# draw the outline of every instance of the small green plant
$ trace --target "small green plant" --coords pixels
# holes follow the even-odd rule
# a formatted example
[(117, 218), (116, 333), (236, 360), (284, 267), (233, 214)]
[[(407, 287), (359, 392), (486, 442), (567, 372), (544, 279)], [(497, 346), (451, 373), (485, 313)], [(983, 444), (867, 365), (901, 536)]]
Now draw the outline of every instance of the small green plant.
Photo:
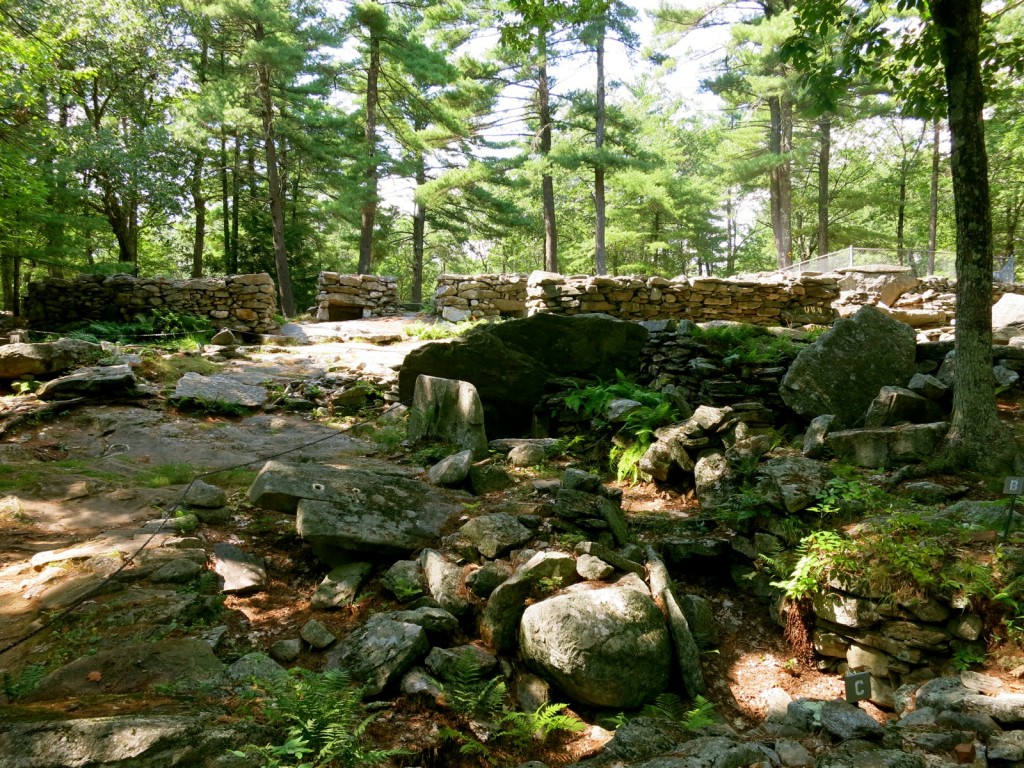
[(186, 509), (179, 508), (175, 512), (175, 527), (178, 532), (184, 535), (188, 535), (194, 532), (198, 527), (198, 522), (195, 516)]
[(537, 579), (536, 584), (539, 590), (544, 593), (551, 593), (556, 591), (562, 587), (562, 578), (559, 576), (545, 576)]
[(773, 558), (762, 553), (760, 557), (775, 573), (784, 574), (788, 572), (788, 576), (780, 581), (772, 582), (772, 586), (782, 589), (788, 599), (798, 601), (815, 594), (827, 580), (827, 576), (834, 570), (850, 565), (850, 543), (839, 534), (833, 531), (824, 530), (811, 533), (802, 540), (796, 550), (796, 561), (790, 569), (786, 560)]
[(476, 657), (471, 651), (467, 650), (455, 657), (450, 679), (441, 687), (448, 705), (457, 714), (474, 718), (491, 719), (502, 710), (506, 693), (506, 686), (501, 676), (497, 676), (488, 680), (483, 679)]
[(987, 659), (985, 652), (981, 649), (975, 646), (969, 645), (964, 645), (955, 649), (951, 662), (954, 669), (962, 672), (985, 663)]
[(28, 695), (36, 689), (46, 674), (46, 664), (33, 664), (24, 668), (16, 675), (11, 675), (6, 670), (2, 671), (2, 685), (4, 693), (7, 699), (13, 701)]
[(662, 693), (657, 696), (654, 702), (645, 705), (641, 711), (641, 715), (649, 717), (667, 719), (679, 723), (689, 730), (696, 730), (712, 725), (716, 722), (714, 716), (716, 705), (704, 697), (699, 695), (694, 699), (694, 707), (688, 709), (676, 694), (670, 693)]
[(402, 752), (395, 750), (382, 750), (369, 747), (364, 743), (365, 732), (374, 717), (365, 715), (361, 702), (362, 689), (352, 686), (348, 674), (341, 670), (329, 670), (321, 674), (296, 667), (284, 680), (259, 682), (256, 687), (263, 697), (257, 702), (271, 725), (278, 726), (283, 730), (283, 738), (280, 744), (262, 746), (248, 745), (242, 750), (232, 750), (231, 755), (241, 758), (262, 760), (257, 764), (269, 768), (357, 768), (381, 763)]
[[(638, 464), (655, 439), (656, 430), (677, 420), (679, 414), (677, 406), (662, 393), (645, 388), (628, 379), (621, 371), (616, 371), (616, 381), (608, 383), (604, 382), (583, 387), (578, 386), (566, 395), (564, 401), (567, 408), (590, 419), (597, 429), (604, 430), (614, 428), (616, 432), (609, 455), (610, 463), (619, 481), (639, 482), (643, 476)], [(641, 404), (626, 415), (621, 425), (608, 424), (607, 417), (609, 407), (615, 399), (629, 399)]]
[(795, 357), (801, 347), (789, 337), (775, 334), (760, 326), (745, 324), (733, 324), (704, 328), (697, 327), (692, 331), (692, 336), (723, 356), (723, 361), (727, 364), (734, 363), (760, 365), (778, 363)]
[(521, 748), (534, 741), (544, 742), (551, 734), (557, 732), (579, 732), (585, 728), (585, 724), (573, 715), (563, 713), (567, 708), (566, 704), (553, 703), (539, 706), (534, 712), (509, 711), (503, 716), (500, 722), (499, 738), (507, 738)]
[(12, 381), (10, 385), (13, 391), (17, 394), (22, 395), (31, 393), (39, 386), (39, 382), (34, 380), (22, 380), (18, 381)]

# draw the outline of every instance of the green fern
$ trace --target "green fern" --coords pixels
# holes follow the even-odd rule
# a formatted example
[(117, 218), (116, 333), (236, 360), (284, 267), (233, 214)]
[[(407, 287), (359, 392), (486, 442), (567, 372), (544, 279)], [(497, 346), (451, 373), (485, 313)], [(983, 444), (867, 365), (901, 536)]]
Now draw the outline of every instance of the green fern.
[(374, 718), (364, 714), (361, 702), (362, 689), (352, 685), (348, 674), (342, 670), (329, 670), (320, 674), (296, 667), (287, 679), (276, 681), (264, 681), (258, 685), (265, 693), (264, 712), (270, 724), (285, 728), (285, 739), (281, 744), (261, 746), (247, 745), (243, 751), (233, 751), (236, 756), (249, 757), (260, 756), (265, 762), (259, 764), (273, 768), (289, 766), (296, 768), (357, 768), (380, 763), (402, 751), (371, 749), (362, 744), (366, 730)]
[(501, 719), (501, 725), (509, 727), (499, 732), (498, 737), (510, 739), (522, 748), (534, 740), (543, 742), (555, 731), (578, 732), (584, 729), (585, 724), (573, 715), (563, 714), (567, 704), (553, 703), (539, 706), (533, 713), (510, 711)]
[(645, 705), (641, 711), (642, 716), (669, 720), (679, 723), (689, 730), (696, 730), (706, 727), (715, 723), (714, 712), (716, 705), (704, 697), (698, 695), (694, 700), (695, 707), (688, 709), (678, 695), (671, 693), (662, 693), (656, 697), (655, 702)]
[(506, 686), (500, 675), (488, 680), (483, 679), (477, 660), (471, 651), (466, 650), (456, 656), (449, 681), (441, 686), (451, 710), (460, 715), (485, 719), (491, 719), (502, 710), (506, 694)]

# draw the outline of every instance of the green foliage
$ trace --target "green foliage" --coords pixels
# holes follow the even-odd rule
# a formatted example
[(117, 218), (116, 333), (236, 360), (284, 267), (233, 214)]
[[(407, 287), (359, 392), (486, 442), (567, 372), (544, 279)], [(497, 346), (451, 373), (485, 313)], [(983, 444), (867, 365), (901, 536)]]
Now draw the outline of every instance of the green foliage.
[(612, 426), (606, 420), (608, 407), (615, 399), (628, 399), (640, 403), (640, 407), (627, 414), (622, 424), (618, 428), (609, 453), (609, 462), (619, 481), (639, 482), (642, 478), (639, 462), (655, 439), (655, 430), (677, 420), (679, 415), (678, 408), (666, 395), (643, 387), (628, 379), (621, 371), (617, 371), (617, 378), (615, 382), (594, 384), (583, 387), (578, 386), (566, 395), (564, 402), (569, 409), (590, 418), (597, 429), (606, 429)]
[(807, 509), (817, 514), (822, 518), (832, 517), (841, 512), (845, 502), (855, 502), (867, 505), (879, 498), (881, 491), (875, 486), (866, 484), (856, 479), (846, 479), (839, 477), (831, 479), (826, 487), (816, 496), (817, 504)]
[(772, 585), (782, 589), (788, 599), (798, 601), (815, 594), (824, 584), (832, 572), (851, 565), (850, 554), (850, 543), (835, 531), (814, 531), (802, 540), (796, 550), (796, 561), (790, 569), (786, 560), (775, 560), (764, 554), (760, 555), (762, 559), (775, 573), (783, 574), (788, 572), (788, 576), (780, 581), (772, 582)]
[(973, 645), (962, 645), (954, 650), (952, 661), (953, 668), (959, 672), (965, 671), (977, 666), (983, 665), (987, 661), (987, 656), (983, 649)]
[(84, 321), (68, 326), (63, 335), (68, 337), (97, 343), (105, 341), (123, 344), (145, 344), (175, 347), (186, 344), (193, 348), (199, 343), (205, 342), (214, 330), (208, 319), (185, 313), (156, 308), (150, 314), (138, 315), (133, 321), (110, 321), (94, 320)]
[(506, 686), (501, 676), (497, 676), (488, 680), (483, 678), (474, 654), (467, 650), (455, 657), (449, 680), (441, 686), (449, 707), (457, 714), (474, 718), (491, 719), (502, 710), (506, 694)]
[(489, 324), (489, 320), (481, 319), (482, 320), (466, 321), (458, 323), (452, 323), (445, 321), (439, 321), (431, 323), (416, 322), (405, 326), (403, 330), (404, 334), (420, 340), (438, 340), (459, 337), (480, 326)]
[(398, 450), (408, 434), (405, 426), (396, 424), (386, 424), (384, 425), (378, 425), (369, 435), (370, 440), (379, 446), (386, 453), (392, 453)]
[(398, 751), (373, 749), (364, 744), (365, 731), (374, 718), (365, 714), (361, 702), (362, 689), (352, 686), (348, 674), (342, 670), (329, 670), (321, 674), (296, 667), (285, 680), (259, 682), (256, 689), (263, 695), (259, 704), (269, 723), (282, 729), (284, 738), (280, 744), (260, 746), (248, 745), (241, 751), (232, 751), (233, 755), (242, 758), (264, 760), (259, 764), (270, 768), (355, 768), (382, 763), (389, 758), (402, 753)]
[(724, 362), (744, 364), (773, 364), (792, 359), (797, 354), (801, 347), (789, 337), (773, 333), (760, 326), (745, 324), (730, 324), (703, 328), (699, 326), (693, 329), (692, 336), (704, 343), (722, 355)]
[(716, 704), (699, 695), (694, 700), (692, 708), (687, 708), (675, 693), (666, 692), (658, 695), (653, 703), (646, 704), (642, 709), (640, 714), (647, 717), (666, 719), (679, 723), (689, 730), (696, 730), (712, 725), (716, 722), (714, 716)]
[(169, 463), (149, 467), (140, 479), (141, 484), (150, 488), (160, 488), (189, 483), (194, 477), (194, 468), (188, 463)]
[(563, 713), (567, 708), (567, 704), (552, 703), (539, 706), (533, 713), (510, 711), (501, 718), (498, 738), (508, 739), (520, 747), (524, 747), (534, 741), (546, 741), (551, 734), (557, 732), (579, 732), (585, 728), (585, 724), (573, 715)]
[(13, 675), (5, 670), (2, 673), (2, 686), (5, 697), (11, 701), (17, 700), (33, 692), (46, 675), (46, 664), (32, 664), (19, 671), (18, 675)]

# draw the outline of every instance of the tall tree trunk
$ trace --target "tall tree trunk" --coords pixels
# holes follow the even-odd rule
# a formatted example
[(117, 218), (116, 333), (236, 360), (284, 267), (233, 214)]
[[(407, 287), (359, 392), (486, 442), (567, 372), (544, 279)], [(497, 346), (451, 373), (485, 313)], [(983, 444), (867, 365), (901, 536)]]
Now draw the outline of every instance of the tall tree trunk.
[(791, 147), (792, 125), (792, 105), (786, 97), (774, 96), (768, 98), (770, 116), (769, 150), (773, 157), (773, 165), (770, 172), (770, 203), (771, 221), (776, 251), (777, 265), (780, 269), (790, 266), (792, 262), (792, 213), (791, 160), (789, 156)]
[(204, 267), (203, 260), (205, 240), (206, 218), (206, 199), (203, 193), (202, 186), (205, 161), (205, 152), (201, 149), (196, 152), (191, 183), (191, 191), (195, 213), (195, 231), (194, 236), (191, 275), (194, 278), (202, 277)]
[(817, 205), (818, 216), (817, 250), (820, 257), (830, 252), (829, 234), (830, 170), (831, 144), (831, 118), (827, 114), (821, 116), (818, 122), (819, 134), (818, 191)]
[(904, 262), (904, 250), (906, 207), (907, 187), (907, 178), (909, 170), (909, 162), (905, 159), (901, 162), (898, 191), (897, 210), (897, 224), (896, 241), (898, 262), (902, 266)]
[[(417, 305), (422, 303), (423, 283), (423, 273), (425, 245), (426, 211), (424, 204), (417, 198), (414, 203), (413, 220), (413, 250), (411, 296), (411, 301)], [(425, 185), (427, 180), (424, 154), (418, 151), (416, 159), (415, 180), (418, 189)], [(416, 130), (421, 130), (424, 126), (417, 124)]]
[(377, 134), (378, 84), (380, 69), (380, 39), (371, 28), (369, 62), (367, 74), (366, 109), (364, 128), (364, 138), (367, 154), (367, 165), (364, 175), (364, 194), (361, 213), (358, 272), (362, 274), (369, 274), (372, 268), (373, 246), (373, 236), (377, 206), (379, 169), (376, 153)]
[(597, 82), (596, 91), (596, 121), (595, 144), (596, 163), (594, 172), (595, 178), (595, 260), (596, 274), (601, 275), (606, 274), (605, 220), (606, 216), (605, 193), (605, 170), (602, 155), (605, 136), (605, 70), (604, 65), (605, 43), (605, 32), (603, 26), (598, 31), (596, 43)]
[(981, 0), (928, 0), (939, 35), (947, 88), (948, 114), (952, 144), (951, 162), (957, 231), (957, 316), (952, 418), (943, 453), (949, 467), (967, 467), (994, 475), (1011, 469), (1019, 453), (1012, 435), (997, 419), (992, 367), (991, 324), (993, 250), (987, 156), (985, 146), (983, 113), (985, 94), (980, 65)]
[(294, 317), (295, 310), (285, 238), (284, 223), (284, 191), (279, 172), (274, 129), (273, 108), (269, 68), (261, 63), (257, 68), (263, 132), (265, 150), (274, 247), (275, 262), (282, 313), (287, 317)]
[(231, 268), (231, 214), (229, 194), (227, 141), (226, 132), (222, 125), (220, 139), (220, 162), (219, 173), (222, 213), (223, 255), (223, 267), (226, 274), (234, 274)]
[(20, 256), (5, 249), (0, 252), (0, 282), (2, 282), (3, 306), (4, 310), (11, 312), (14, 316), (20, 315)]
[[(197, 149), (194, 157), (194, 161), (191, 193), (195, 210), (195, 228), (191, 276), (197, 278), (203, 275), (203, 260), (205, 240), (206, 210), (206, 200), (202, 187), (206, 154), (205, 141), (203, 146)], [(202, 43), (198, 74), (198, 79), (200, 86), (206, 85), (207, 79), (206, 73), (208, 64), (209, 51), (208, 44), (205, 39)]]
[[(49, 188), (47, 197), (50, 210), (45, 226), (45, 255), (51, 262), (48, 266), (50, 276), (61, 277), (62, 269), (59, 265), (65, 255), (68, 188), (67, 172), (62, 168), (55, 146), (47, 159)], [(58, 135), (62, 140), (68, 126), (70, 109), (67, 96), (63, 89), (59, 87), (57, 95)]]
[(929, 230), (928, 241), (928, 268), (927, 272), (929, 276), (934, 274), (935, 266), (935, 254), (937, 247), (938, 201), (940, 164), (941, 158), (940, 146), (941, 134), (941, 120), (937, 117), (933, 123), (933, 135), (932, 158), (930, 186)]
[(550, 105), (550, 88), (547, 65), (547, 42), (546, 33), (542, 28), (538, 33), (538, 112), (540, 127), (540, 148), (544, 169), (542, 175), (542, 197), (544, 232), (544, 269), (549, 272), (559, 272), (557, 237), (553, 180), (547, 165), (552, 147), (552, 121)]
[(239, 250), (241, 179), (241, 138), (238, 130), (236, 129), (234, 137), (232, 184), (232, 204), (230, 272), (236, 275), (239, 271)]

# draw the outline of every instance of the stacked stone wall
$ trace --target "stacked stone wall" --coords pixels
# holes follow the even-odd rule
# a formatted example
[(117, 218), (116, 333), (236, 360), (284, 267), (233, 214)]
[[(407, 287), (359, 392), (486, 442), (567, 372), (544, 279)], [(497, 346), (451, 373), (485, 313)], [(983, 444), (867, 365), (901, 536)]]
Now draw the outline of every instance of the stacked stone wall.
[(178, 280), (159, 278), (137, 278), (127, 275), (82, 275), (72, 279), (51, 278), (29, 283), (26, 290), (25, 314), (31, 326), (39, 328), (82, 320), (100, 320), (124, 322), (162, 310), (208, 318), (214, 326), (255, 333), (269, 333), (277, 328), (274, 316), (277, 310), (275, 285), (270, 276), (264, 273), (213, 278)]
[(551, 312), (569, 314), (600, 312), (628, 320), (689, 319), (694, 321), (729, 320), (762, 325), (800, 325), (810, 323), (831, 323), (836, 316), (830, 304), (840, 295), (835, 276), (784, 276), (776, 274), (729, 278), (673, 278), (634, 276), (564, 276), (551, 273), (535, 272), (530, 275), (527, 288), (527, 313)]
[(527, 274), (489, 274), (468, 276), (464, 275), (444, 274), (438, 278), (435, 299), (436, 311), (451, 322), (489, 317), (525, 317), (527, 313)]
[(331, 272), (321, 272), (318, 277), (318, 287), (316, 321), (337, 321), (398, 314), (401, 310), (398, 294), (398, 277), (352, 274), (342, 274)]

